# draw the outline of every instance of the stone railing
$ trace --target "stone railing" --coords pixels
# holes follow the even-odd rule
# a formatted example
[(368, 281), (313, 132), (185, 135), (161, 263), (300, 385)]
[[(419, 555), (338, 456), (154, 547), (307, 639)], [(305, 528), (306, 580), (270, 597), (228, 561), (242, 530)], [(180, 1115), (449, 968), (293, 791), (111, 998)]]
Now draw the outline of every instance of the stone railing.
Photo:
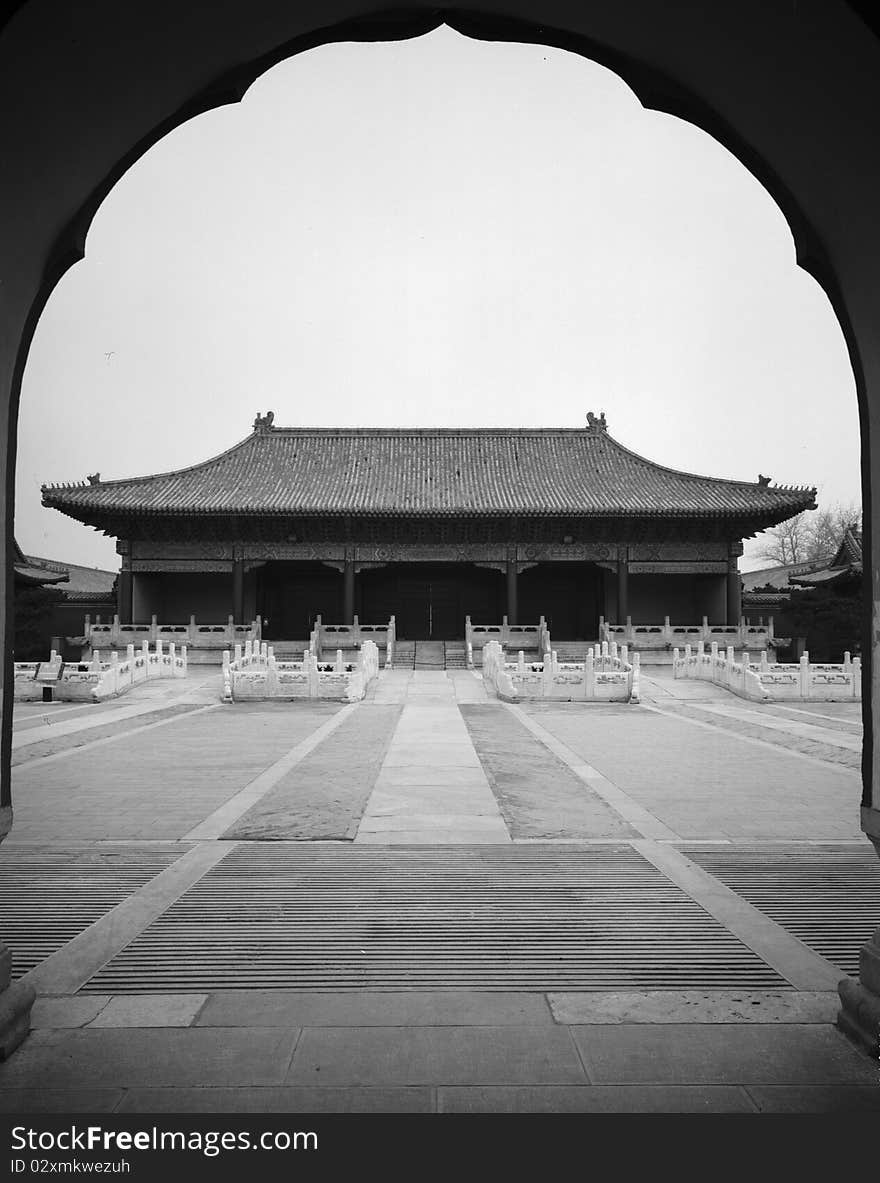
[(234, 655), (226, 650), (223, 655), (223, 701), (230, 702), (259, 699), (293, 700), (319, 698), (350, 702), (362, 700), (371, 681), (379, 674), (379, 650), (374, 641), (366, 640), (361, 644), (356, 661), (344, 661), (342, 649), (337, 650), (334, 662), (323, 662), (310, 650), (304, 651), (302, 661), (277, 660), (272, 646), (249, 641), (235, 647)]
[(641, 651), (660, 650), (670, 651), (677, 646), (717, 644), (721, 647), (731, 646), (735, 649), (774, 649), (776, 645), (773, 629), (773, 618), (769, 617), (767, 624), (750, 625), (743, 617), (737, 625), (710, 624), (707, 617), (703, 617), (701, 624), (672, 624), (669, 617), (665, 617), (663, 624), (641, 624), (633, 625), (631, 617), (627, 617), (625, 624), (611, 624), (600, 617), (600, 640), (616, 642)]
[(640, 698), (638, 654), (629, 655), (625, 646), (618, 650), (615, 642), (596, 645), (592, 652), (588, 652), (583, 663), (560, 663), (554, 651), (547, 652), (541, 662), (528, 662), (521, 650), (515, 663), (507, 661), (499, 642), (492, 640), (485, 645), (483, 651), (483, 679), (502, 700), (511, 702), (538, 698), (562, 701), (616, 701), (638, 703)]
[(379, 649), (385, 651), (385, 667), (391, 669), (396, 633), (395, 616), (391, 616), (387, 624), (361, 624), (356, 614), (352, 624), (324, 624), (319, 614), (309, 638), (309, 649), (312, 654), (321, 660), (325, 651), (335, 653), (337, 649), (350, 650), (359, 649), (367, 641), (371, 641)]
[(236, 624), (231, 615), (225, 623), (198, 623), (193, 615), (186, 624), (161, 624), (154, 614), (149, 624), (121, 624), (118, 615), (114, 615), (111, 622), (102, 622), (99, 615), (93, 622), (87, 614), (84, 629), (84, 648), (124, 650), (128, 644), (140, 645), (145, 641), (155, 645), (159, 641), (187, 646), (191, 649), (209, 649), (218, 651), (218, 659), (223, 649), (251, 640), (259, 641), (261, 637), (261, 617), (245, 624)]
[(551, 647), (550, 635), (543, 615), (537, 624), (521, 625), (512, 625), (508, 623), (508, 616), (503, 616), (501, 624), (473, 624), (469, 616), (465, 616), (465, 638), (468, 668), (474, 668), (474, 654), (481, 652), (489, 641), (497, 641), (503, 649), (517, 651), (521, 650), (536, 651), (540, 654), (550, 651)]
[(185, 646), (178, 650), (173, 642), (166, 647), (159, 640), (152, 652), (145, 640), (139, 650), (132, 644), (127, 645), (124, 657), (113, 651), (108, 661), (102, 661), (99, 651), (95, 650), (89, 659), (78, 662), (63, 662), (53, 650), (48, 663), (15, 663), (15, 700), (20, 701), (100, 701), (126, 693), (133, 686), (147, 679), (185, 677), (187, 670), (187, 651)]
[(770, 661), (765, 650), (757, 662), (752, 661), (748, 653), (743, 653), (739, 661), (735, 660), (733, 648), (729, 646), (723, 654), (714, 642), (709, 653), (685, 646), (684, 657), (675, 649), (674, 654), (674, 677), (679, 678), (696, 678), (711, 681), (742, 697), (757, 701), (861, 701), (861, 663), (859, 658), (851, 660), (849, 652), (845, 654), (843, 663), (811, 663), (805, 653), (798, 664), (783, 664)]

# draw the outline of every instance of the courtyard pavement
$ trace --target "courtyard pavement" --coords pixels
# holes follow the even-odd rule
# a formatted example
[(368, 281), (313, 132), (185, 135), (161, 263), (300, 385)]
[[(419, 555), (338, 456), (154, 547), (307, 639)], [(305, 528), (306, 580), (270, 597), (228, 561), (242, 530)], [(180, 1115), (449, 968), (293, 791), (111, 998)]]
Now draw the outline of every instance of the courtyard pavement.
[(643, 669), (642, 704), (501, 704), (471, 671), (383, 671), (363, 703), (220, 704), (220, 672), (196, 667), (184, 681), (151, 683), (104, 705), (19, 704), (14, 721), (14, 826), (0, 850), (0, 903), (15, 973), (37, 988), (32, 1034), (0, 1070), (0, 1109), (7, 1111), (760, 1112), (880, 1109), (880, 1071), (835, 1028), (837, 981), (857, 971), (858, 949), (880, 922), (880, 864), (859, 829), (861, 707), (855, 704), (754, 705), (704, 683), (675, 682), (665, 669)]

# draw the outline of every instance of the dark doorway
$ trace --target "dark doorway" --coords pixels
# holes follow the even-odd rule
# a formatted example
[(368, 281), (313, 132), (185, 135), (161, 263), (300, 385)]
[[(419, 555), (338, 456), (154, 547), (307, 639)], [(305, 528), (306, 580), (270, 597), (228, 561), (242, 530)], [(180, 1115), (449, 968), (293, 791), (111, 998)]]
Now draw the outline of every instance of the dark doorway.
[(502, 614), (503, 578), (500, 572), (467, 564), (392, 564), (380, 569), (360, 573), (358, 596), (360, 619), (373, 624), (385, 621), (392, 615), (396, 617), (397, 637), (409, 640), (450, 640), (464, 637), (464, 616), (469, 615), (477, 622), (499, 622)]
[(519, 624), (535, 623), (542, 614), (546, 619), (552, 640), (598, 640), (599, 617), (603, 612), (603, 585), (602, 570), (593, 563), (541, 563), (523, 572), (519, 578)]
[(257, 609), (263, 620), (263, 638), (269, 640), (306, 640), (319, 614), (327, 624), (342, 622), (343, 579), (341, 573), (319, 563), (269, 562), (257, 572)]

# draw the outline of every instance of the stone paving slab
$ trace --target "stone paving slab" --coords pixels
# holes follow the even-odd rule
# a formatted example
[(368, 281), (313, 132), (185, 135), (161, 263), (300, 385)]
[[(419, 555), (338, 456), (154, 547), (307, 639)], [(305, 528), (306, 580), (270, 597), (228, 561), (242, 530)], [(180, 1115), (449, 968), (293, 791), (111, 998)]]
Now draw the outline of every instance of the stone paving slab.
[[(355, 838), (358, 843), (416, 843), (438, 841), (458, 844), (474, 842), (509, 842), (510, 836), (454, 699), (454, 682), (443, 674), (424, 674), (421, 684), (430, 690), (433, 698), (426, 700), (414, 692), (420, 685), (417, 672), (407, 684), (406, 701)], [(431, 791), (424, 791), (427, 776), (431, 781)]]
[(116, 1111), (124, 1095), (124, 1090), (117, 1088), (94, 1088), (86, 1087), (58, 1088), (45, 1084), (40, 1086), (23, 1089), (7, 1089), (0, 1086), (0, 1112), (12, 1114), (38, 1114), (111, 1113)]
[(812, 720), (799, 720), (789, 716), (779, 717), (756, 703), (754, 707), (737, 704), (704, 703), (698, 708), (702, 712), (755, 725), (765, 730), (776, 732), (789, 737), (805, 739), (828, 746), (862, 754), (862, 738), (860, 733), (852, 733), (837, 727), (828, 727), (815, 715)]
[(548, 994), (549, 1006), (556, 1021), (563, 1024), (692, 1023), (833, 1023), (840, 1008), (840, 999), (835, 991), (769, 991), (713, 990), (709, 991), (593, 992), (561, 992)]
[(317, 839), (350, 839), (354, 837), (400, 718), (401, 707), (362, 704), (329, 737), (310, 753), (268, 793), (227, 830), (223, 837), (252, 840)]
[(11, 759), (12, 767), (26, 766), (49, 757), (56, 757), (88, 747), (102, 740), (122, 740), (141, 730), (160, 722), (173, 720), (180, 716), (204, 709), (204, 704), (178, 702), (148, 710), (140, 710), (135, 714), (112, 715), (93, 721), (88, 728), (80, 727), (68, 734), (60, 734), (60, 727), (45, 737), (39, 732), (32, 731), (20, 737), (20, 742), (15, 744)]
[(310, 704), (240, 704), (173, 719), (156, 730), (134, 733), (99, 749), (72, 751), (50, 765), (31, 765), (13, 772), (15, 823), (10, 842), (115, 839), (176, 839), (181, 837), (340, 709), (337, 703)]
[(299, 1036), (298, 1028), (219, 1029), (191, 1028), (170, 1029), (86, 1029), (33, 1032), (10, 1060), (0, 1064), (0, 1091), (13, 1089), (60, 1088), (86, 1088), (278, 1084), (283, 1083)]
[(84, 1027), (95, 1018), (110, 1000), (110, 995), (93, 995), (89, 996), (71, 995), (62, 996), (38, 996), (33, 1006), (31, 1014), (31, 1025), (33, 1029), (50, 1028), (73, 1028)]
[(779, 748), (753, 743), (713, 726), (697, 726), (671, 714), (625, 705), (596, 717), (590, 711), (566, 710), (564, 704), (525, 704), (520, 708), (683, 838), (744, 840), (801, 839), (857, 839), (860, 835), (858, 804), (861, 793), (860, 776), (852, 769), (817, 763)]
[[(861, 714), (861, 702), (852, 704), (817, 704), (803, 703), (788, 705), (773, 703), (754, 704), (762, 716), (771, 718), (804, 723), (814, 722), (825, 730), (862, 737), (863, 729)], [(823, 706), (832, 708), (840, 706), (847, 708), (847, 713), (831, 714), (821, 710)]]
[(290, 1086), (269, 1086), (202, 1088), (137, 1088), (126, 1091), (119, 1102), (117, 1113), (171, 1113), (288, 1113), (292, 1114), (319, 1113), (432, 1113), (435, 1109), (433, 1090), (427, 1087), (303, 1087)]
[(437, 1110), (441, 1113), (609, 1113), (755, 1113), (756, 1107), (745, 1090), (738, 1086), (711, 1085), (701, 1086), (613, 1086), (494, 1086), (442, 1087), (437, 1089)]
[(570, 1028), (590, 1078), (596, 1084), (857, 1084), (877, 1084), (877, 1065), (854, 1048), (836, 1028), (822, 1025), (664, 1025), (634, 1024), (574, 1026)]
[(460, 710), (512, 838), (634, 837), (637, 832), (630, 826), (560, 760), (522, 726), (516, 717), (499, 704), (463, 705)]
[(532, 1027), (491, 1026), (378, 1028), (374, 1027), (304, 1028), (288, 1077), (288, 1083), (334, 1085), (510, 1084), (515, 1083), (554, 1084), (586, 1083), (582, 1066), (567, 1029), (543, 1025)]
[(207, 1000), (206, 994), (154, 994), (150, 995), (134, 995), (113, 997), (94, 1019), (87, 1025), (91, 1028), (110, 1028), (187, 1027), (191, 1025)]
[(195, 1021), (198, 1026), (225, 1026), (372, 1027), (503, 1025), (553, 1025), (553, 1018), (545, 996), (539, 993), (460, 991), (314, 992), (290, 990), (222, 991), (211, 995)]
[(747, 1091), (760, 1112), (770, 1113), (789, 1113), (880, 1112), (880, 1088), (875, 1081), (875, 1085), (843, 1085), (839, 1086), (815, 1085), (750, 1085)]
[(725, 706), (723, 712), (716, 709), (717, 704), (677, 703), (671, 705), (663, 704), (663, 712), (675, 713), (680, 718), (707, 725), (718, 730), (740, 736), (824, 763), (859, 771), (861, 763), (861, 744), (856, 744), (854, 750), (803, 735), (797, 735), (788, 730), (782, 730), (774, 726), (776, 720), (767, 720), (767, 726), (763, 722), (752, 722), (735, 714)]

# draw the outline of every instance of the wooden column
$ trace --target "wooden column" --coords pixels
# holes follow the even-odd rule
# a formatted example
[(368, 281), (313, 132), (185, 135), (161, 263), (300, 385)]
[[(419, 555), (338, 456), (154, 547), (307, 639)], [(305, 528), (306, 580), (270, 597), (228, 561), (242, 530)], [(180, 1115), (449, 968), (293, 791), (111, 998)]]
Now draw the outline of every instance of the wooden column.
[(740, 621), (742, 612), (741, 579), (738, 569), (738, 565), (736, 556), (731, 556), (728, 560), (727, 593), (727, 625), (738, 625)]
[(518, 576), (517, 563), (515, 558), (507, 560), (506, 581), (506, 602), (508, 623), (512, 625), (518, 624)]
[(244, 561), (236, 558), (233, 562), (232, 581), (233, 585), (232, 592), (232, 598), (233, 602), (232, 609), (235, 624), (244, 623)]
[(618, 600), (617, 623), (625, 624), (629, 614), (628, 595), (628, 557), (626, 549), (622, 549), (618, 562)]
[(133, 610), (133, 579), (130, 567), (124, 563), (117, 577), (117, 600), (116, 611), (121, 624), (133, 624), (132, 614)]
[(353, 624), (354, 618), (355, 583), (354, 563), (352, 559), (346, 557), (344, 568), (344, 596), (343, 619), (342, 623), (347, 624)]

